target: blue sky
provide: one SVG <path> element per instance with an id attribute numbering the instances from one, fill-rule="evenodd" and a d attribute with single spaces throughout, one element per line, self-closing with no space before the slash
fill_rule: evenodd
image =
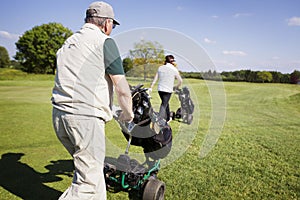
<path id="1" fill-rule="evenodd" d="M 290 73 L 294 70 L 300 70 L 300 0 L 226 0 L 222 1 L 212 0 L 160 0 L 143 1 L 139 0 L 106 0 L 113 6 L 116 19 L 122 24 L 113 30 L 112 37 L 122 34 L 131 30 L 150 27 L 162 28 L 175 31 L 191 39 L 205 51 L 216 67 L 217 71 L 230 71 L 242 69 L 279 71 L 285 73 Z M 15 54 L 15 43 L 24 32 L 31 29 L 35 26 L 51 22 L 58 22 L 75 32 L 82 26 L 85 15 L 85 10 L 92 1 L 88 0 L 0 0 L 0 46 L 4 46 L 8 51 L 11 57 Z M 180 49 L 180 42 L 175 37 L 173 41 Z"/>

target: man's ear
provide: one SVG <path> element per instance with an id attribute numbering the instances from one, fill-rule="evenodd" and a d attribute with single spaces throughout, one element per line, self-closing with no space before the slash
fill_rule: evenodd
<path id="1" fill-rule="evenodd" d="M 104 24 L 104 29 L 105 33 L 106 33 L 108 29 L 107 25 L 108 27 L 108 23 L 106 18 Z"/>

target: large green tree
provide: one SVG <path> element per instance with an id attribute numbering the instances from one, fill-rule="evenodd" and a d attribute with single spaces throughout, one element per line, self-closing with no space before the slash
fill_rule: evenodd
<path id="1" fill-rule="evenodd" d="M 262 83 L 267 82 L 271 82 L 273 78 L 272 75 L 272 73 L 267 71 L 261 71 L 257 73 L 257 75 L 260 81 L 264 82 Z"/>
<path id="2" fill-rule="evenodd" d="M 134 49 L 130 51 L 130 56 L 133 61 L 133 69 L 135 74 L 132 74 L 135 76 L 142 73 L 145 81 L 147 77 L 152 76 L 155 72 L 158 66 L 159 65 L 163 64 L 165 55 L 164 54 L 164 50 L 162 45 L 157 42 L 155 42 L 142 40 L 139 42 L 134 44 Z"/>
<path id="3" fill-rule="evenodd" d="M 50 23 L 48 24 L 44 24 L 40 26 L 36 26 L 30 30 L 25 32 L 16 43 L 17 49 L 17 53 L 15 59 L 19 61 L 23 65 L 23 70 L 29 73 L 50 73 L 54 74 L 56 66 L 56 52 L 61 46 L 64 42 L 73 32 L 61 24 L 57 23 Z"/>
<path id="4" fill-rule="evenodd" d="M 9 55 L 5 47 L 1 46 L 0 47 L 0 68 L 5 68 L 9 66 L 10 60 Z"/>

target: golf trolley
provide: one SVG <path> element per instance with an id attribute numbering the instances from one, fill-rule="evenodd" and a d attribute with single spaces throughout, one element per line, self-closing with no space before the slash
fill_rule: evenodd
<path id="1" fill-rule="evenodd" d="M 108 191 L 115 192 L 123 191 L 128 192 L 131 199 L 154 200 L 159 199 L 163 200 L 166 186 L 164 182 L 160 181 L 157 177 L 158 172 L 160 168 L 160 159 L 168 155 L 171 149 L 172 141 L 172 131 L 164 119 L 160 118 L 158 114 L 152 109 L 149 96 L 146 88 L 142 88 L 143 85 L 139 85 L 135 87 L 131 87 L 133 106 L 134 120 L 130 123 L 125 123 L 119 120 L 120 110 L 115 112 L 114 117 L 120 126 L 123 134 L 128 141 L 125 153 L 120 155 L 115 162 L 105 162 L 104 171 L 107 189 Z M 129 155 L 129 149 L 131 145 L 140 146 L 143 148 L 146 159 L 144 163 L 140 164 L 136 159 L 131 159 Z"/>
<path id="2" fill-rule="evenodd" d="M 175 112 L 171 112 L 171 117 L 173 120 L 177 118 L 178 119 L 182 119 L 184 123 L 191 124 L 193 120 L 194 105 L 192 100 L 190 97 L 190 93 L 189 89 L 186 86 L 181 89 L 176 88 L 174 91 L 178 96 L 180 103 L 181 106 L 177 109 L 176 114 Z"/>

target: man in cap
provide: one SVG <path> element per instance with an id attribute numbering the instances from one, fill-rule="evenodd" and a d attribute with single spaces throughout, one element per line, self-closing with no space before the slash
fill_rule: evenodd
<path id="1" fill-rule="evenodd" d="M 63 193 L 59 199 L 78 199 L 82 200 L 87 199 L 94 199 L 101 200 L 106 199 L 106 187 L 103 172 L 103 168 L 105 156 L 105 123 L 112 119 L 111 105 L 112 107 L 113 85 L 118 99 L 119 105 L 123 111 L 120 116 L 121 120 L 129 122 L 133 119 L 131 94 L 128 83 L 125 76 L 120 55 L 117 47 L 113 39 L 109 37 L 113 28 L 120 24 L 115 20 L 113 10 L 111 6 L 104 2 L 93 2 L 87 9 L 86 14 L 85 23 L 81 29 L 66 40 L 62 47 L 57 51 L 57 70 L 55 80 L 55 84 L 52 94 L 53 116 L 53 125 L 58 138 L 71 155 L 73 156 L 75 169 L 73 180 L 71 186 Z"/>

